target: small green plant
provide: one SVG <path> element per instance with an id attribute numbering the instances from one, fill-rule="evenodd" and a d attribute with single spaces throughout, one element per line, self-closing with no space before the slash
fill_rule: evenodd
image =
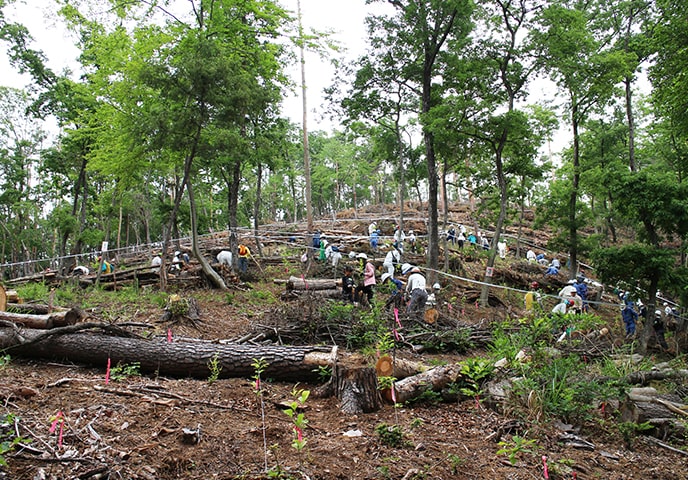
<path id="1" fill-rule="evenodd" d="M 4 356 L 0 356 L 0 370 L 4 369 L 6 366 L 10 364 L 11 360 L 11 359 L 10 355 L 2 355 Z"/>
<path id="2" fill-rule="evenodd" d="M 208 362 L 208 366 L 210 373 L 208 379 L 208 383 L 211 385 L 217 381 L 222 370 L 222 366 L 219 361 L 219 352 L 216 352 L 213 356 Z"/>
<path id="3" fill-rule="evenodd" d="M 19 419 L 15 414 L 10 413 L 0 415 L 0 466 L 7 466 L 5 455 L 12 452 L 19 443 L 27 443 L 32 440 L 16 436 L 14 427 L 15 423 L 19 421 Z"/>
<path id="4" fill-rule="evenodd" d="M 447 458 L 450 464 L 451 468 L 452 474 L 457 475 L 458 475 L 460 471 L 460 467 L 465 463 L 465 459 L 462 458 L 457 455 L 451 453 L 447 455 Z"/>
<path id="5" fill-rule="evenodd" d="M 535 439 L 529 439 L 514 434 L 511 441 L 501 441 L 497 444 L 501 447 L 497 452 L 498 456 L 503 454 L 508 455 L 509 461 L 514 466 L 517 462 L 519 457 L 523 454 L 535 454 L 537 447 Z"/>
<path id="6" fill-rule="evenodd" d="M 410 423 L 411 430 L 412 429 L 416 429 L 414 428 L 420 427 L 424 424 L 424 420 L 420 418 L 414 418 Z"/>
<path id="7" fill-rule="evenodd" d="M 320 381 L 320 382 L 325 383 L 329 381 L 331 379 L 332 375 L 332 367 L 328 365 L 321 365 L 316 369 L 318 370 L 314 370 L 317 374 Z"/>
<path id="8" fill-rule="evenodd" d="M 392 389 L 393 385 L 396 380 L 396 378 L 391 376 L 381 376 L 379 377 L 378 378 L 378 389 L 381 390 Z"/>
<path id="9" fill-rule="evenodd" d="M 295 386 L 291 393 L 291 394 L 294 399 L 289 405 L 285 412 L 293 421 L 294 439 L 292 442 L 292 447 L 298 451 L 302 451 L 308 441 L 303 436 L 303 431 L 308 423 L 308 421 L 303 413 L 297 412 L 304 407 L 310 394 L 310 390 L 298 389 Z"/>
<path id="10" fill-rule="evenodd" d="M 382 422 L 375 427 L 375 431 L 383 444 L 393 448 L 401 447 L 404 443 L 403 432 L 400 426 L 396 425 L 389 425 L 386 423 Z"/>
<path id="11" fill-rule="evenodd" d="M 460 371 L 462 378 L 458 385 L 459 391 L 464 395 L 471 397 L 477 397 L 482 393 L 481 384 L 486 379 L 494 372 L 494 365 L 489 359 L 477 358 L 470 358 L 462 362 Z"/>
<path id="12" fill-rule="evenodd" d="M 618 424 L 618 428 L 624 440 L 624 442 L 629 450 L 632 450 L 635 439 L 642 432 L 650 430 L 654 428 L 649 422 L 644 422 L 640 424 L 633 422 L 623 422 Z"/>
<path id="13" fill-rule="evenodd" d="M 110 380 L 117 382 L 122 381 L 129 377 L 140 376 L 140 362 L 133 362 L 129 364 L 123 364 L 119 361 L 116 366 L 112 367 L 110 371 Z"/>

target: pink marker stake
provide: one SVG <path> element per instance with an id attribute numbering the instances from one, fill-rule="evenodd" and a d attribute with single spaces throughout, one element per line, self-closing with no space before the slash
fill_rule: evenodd
<path id="1" fill-rule="evenodd" d="M 398 332 L 396 328 L 393 328 L 393 334 L 395 338 L 396 341 L 397 339 L 397 342 L 400 338 L 398 334 Z"/>
<path id="2" fill-rule="evenodd" d="M 111 361 L 110 357 L 108 357 L 107 364 L 105 380 L 105 381 L 106 386 L 109 382 L 111 365 Z"/>
<path id="3" fill-rule="evenodd" d="M 167 341 L 168 343 L 172 343 L 172 332 L 171 328 L 168 328 L 167 333 Z"/>
<path id="4" fill-rule="evenodd" d="M 391 396 L 393 403 L 397 404 L 396 403 L 396 399 L 394 383 L 392 383 L 391 388 Z"/>
<path id="5" fill-rule="evenodd" d="M 403 327 L 399 319 L 399 312 L 397 308 L 394 309 L 395 320 L 399 327 L 399 329 L 403 329 Z"/>
<path id="6" fill-rule="evenodd" d="M 58 449 L 62 447 L 63 432 L 64 421 L 63 414 L 60 410 L 56 415 L 53 421 L 49 430 L 51 434 L 55 432 L 57 427 L 59 423 L 58 445 Z"/>
<path id="7" fill-rule="evenodd" d="M 307 290 L 309 289 L 308 284 L 306 280 L 304 275 L 302 273 L 301 278 L 304 283 L 306 291 Z"/>
<path id="8" fill-rule="evenodd" d="M 547 462 L 547 458 L 544 454 L 542 457 L 543 462 L 543 466 L 544 472 L 543 470 L 544 477 L 545 479 L 549 479 L 548 469 Z"/>

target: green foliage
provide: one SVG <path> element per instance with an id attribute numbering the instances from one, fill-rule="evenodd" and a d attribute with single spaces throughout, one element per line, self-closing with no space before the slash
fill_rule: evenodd
<path id="1" fill-rule="evenodd" d="M 219 352 L 216 352 L 213 356 L 208 362 L 208 366 L 210 373 L 208 379 L 208 383 L 211 385 L 217 381 L 222 370 L 222 366 L 219 361 Z"/>
<path id="2" fill-rule="evenodd" d="M 375 426 L 375 431 L 379 438 L 382 444 L 394 448 L 400 447 L 404 445 L 404 435 L 402 429 L 399 425 L 389 425 L 383 422 Z"/>
<path id="3" fill-rule="evenodd" d="M 1 371 L 10 364 L 11 360 L 11 356 L 9 355 L 4 355 L 0 356 L 0 371 Z"/>
<path id="4" fill-rule="evenodd" d="M 632 449 L 635 439 L 640 433 L 651 430 L 655 427 L 648 422 L 644 422 L 640 424 L 633 422 L 622 422 L 618 424 L 618 428 L 623 438 L 627 448 Z"/>
<path id="5" fill-rule="evenodd" d="M 130 377 L 136 377 L 140 376 L 140 362 L 133 362 L 128 364 L 119 362 L 115 366 L 110 369 L 110 379 L 116 382 L 119 382 L 125 380 Z"/>
<path id="6" fill-rule="evenodd" d="M 332 375 L 332 367 L 328 365 L 320 365 L 315 371 L 317 372 L 318 378 L 321 383 L 325 383 L 329 381 L 331 379 Z"/>
<path id="7" fill-rule="evenodd" d="M 538 448 L 536 440 L 514 435 L 510 441 L 501 441 L 497 444 L 501 447 L 497 452 L 498 455 L 507 455 L 509 460 L 512 465 L 516 464 L 519 458 L 525 454 L 534 455 Z"/>
<path id="8" fill-rule="evenodd" d="M 461 378 L 457 383 L 457 387 L 462 394 L 470 397 L 474 397 L 482 393 L 482 384 L 494 371 L 494 367 L 493 363 L 490 359 L 480 358 L 470 358 L 461 362 Z"/>
<path id="9" fill-rule="evenodd" d="M 5 414 L 0 414 L 0 467 L 7 466 L 5 455 L 12 452 L 19 443 L 28 443 L 32 440 L 16 436 L 15 431 L 15 423 L 21 419 L 12 413 L 7 413 Z"/>
<path id="10" fill-rule="evenodd" d="M 31 282 L 24 285 L 17 287 L 17 293 L 19 297 L 25 301 L 42 302 L 47 303 L 49 299 L 50 288 L 45 283 L 39 282 Z"/>
<path id="11" fill-rule="evenodd" d="M 390 389 L 394 386 L 393 385 L 396 380 L 396 378 L 391 376 L 379 376 L 378 379 L 378 389 L 381 390 Z"/>
<path id="12" fill-rule="evenodd" d="M 452 474 L 459 475 L 462 466 L 465 464 L 466 460 L 462 458 L 457 455 L 451 453 L 447 455 L 447 459 L 450 463 L 451 469 Z"/>
<path id="13" fill-rule="evenodd" d="M 291 394 L 294 399 L 285 411 L 285 414 L 291 418 L 293 423 L 294 437 L 292 443 L 292 447 L 298 451 L 303 450 L 306 445 L 307 441 L 303 436 L 303 432 L 308 423 L 304 413 L 298 411 L 304 407 L 310 394 L 310 390 L 298 389 L 295 386 L 291 393 Z"/>

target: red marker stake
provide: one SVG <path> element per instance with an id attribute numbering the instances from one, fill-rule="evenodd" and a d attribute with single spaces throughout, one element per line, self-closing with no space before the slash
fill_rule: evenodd
<path id="1" fill-rule="evenodd" d="M 548 469 L 547 462 L 547 457 L 544 455 L 542 456 L 544 472 L 544 477 L 545 479 L 549 479 Z"/>
<path id="2" fill-rule="evenodd" d="M 111 360 L 108 356 L 107 364 L 105 380 L 105 381 L 106 386 L 109 382 L 111 365 Z"/>

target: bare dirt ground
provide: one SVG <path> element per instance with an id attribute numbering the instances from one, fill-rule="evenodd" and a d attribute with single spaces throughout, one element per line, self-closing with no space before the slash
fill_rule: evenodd
<path id="1" fill-rule="evenodd" d="M 263 382 L 264 418 L 253 381 L 249 378 L 221 379 L 211 383 L 205 380 L 131 376 L 105 384 L 105 368 L 17 359 L 0 371 L 1 414 L 14 416 L 1 429 L 15 429 L 28 445 L 5 455 L 8 465 L 0 468 L 0 478 L 20 480 L 49 479 L 236 479 L 288 478 L 301 479 L 564 479 L 688 479 L 688 457 L 660 447 L 640 436 L 629 450 L 614 425 L 592 418 L 578 434 L 595 446 L 592 450 L 576 448 L 560 441 L 562 433 L 553 424 L 516 422 L 508 413 L 497 413 L 473 401 L 396 407 L 386 404 L 380 412 L 350 416 L 341 414 L 335 398 L 309 398 L 303 411 L 308 424 L 303 433 L 307 446 L 299 451 L 291 446 L 294 438 L 293 422 L 284 412 L 284 404 L 293 401 L 293 389 L 315 389 L 317 385 Z M 266 305 L 249 305 L 240 295 L 229 305 L 225 293 L 200 291 L 184 293 L 199 300 L 202 318 L 200 330 L 189 326 L 177 328 L 174 334 L 209 339 L 231 338 L 249 330 L 252 321 L 266 310 Z M 119 321 L 157 322 L 161 309 L 141 306 L 136 311 L 122 312 Z M 513 434 L 538 441 L 518 448 L 513 442 Z M 400 428 L 385 436 L 378 433 L 381 424 Z M 497 452 L 505 446 L 512 448 L 513 464 L 507 454 Z"/>

